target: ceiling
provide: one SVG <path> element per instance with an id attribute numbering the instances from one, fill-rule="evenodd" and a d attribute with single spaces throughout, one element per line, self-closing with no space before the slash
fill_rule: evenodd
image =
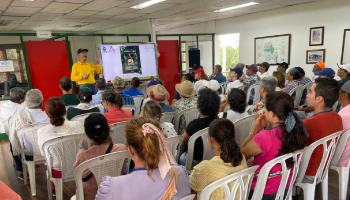
<path id="1" fill-rule="evenodd" d="M 220 19 L 280 8 L 320 0 L 255 0 L 261 4 L 220 13 L 212 12 L 215 10 L 239 4 L 251 2 L 252 0 L 167 0 L 140 10 L 129 8 L 148 0 L 36 0 L 32 1 L 16 0 L 0 0 L 0 21 L 6 20 L 7 26 L 0 26 L 0 32 L 10 32 L 44 30 L 49 30 L 57 32 L 94 32 L 111 28 L 117 27 L 151 18 L 156 18 L 156 31 L 164 30 L 209 21 L 216 19 Z"/>

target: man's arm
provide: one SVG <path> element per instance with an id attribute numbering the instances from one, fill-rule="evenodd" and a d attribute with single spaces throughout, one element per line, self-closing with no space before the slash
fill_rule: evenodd
<path id="1" fill-rule="evenodd" d="M 100 64 L 100 60 L 96 57 L 95 58 L 96 65 L 95 69 L 95 73 L 100 74 L 102 73 L 102 68 Z"/>
<path id="2" fill-rule="evenodd" d="M 71 78 L 72 81 L 77 82 L 83 80 L 82 76 L 78 74 L 78 72 L 76 68 L 76 64 L 75 63 L 72 67 Z"/>

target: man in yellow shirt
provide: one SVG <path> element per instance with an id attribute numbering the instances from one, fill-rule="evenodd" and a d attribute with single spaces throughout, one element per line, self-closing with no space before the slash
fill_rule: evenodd
<path id="1" fill-rule="evenodd" d="M 94 75 L 95 73 L 100 74 L 102 73 L 102 67 L 101 67 L 99 59 L 95 57 L 96 66 L 92 63 L 87 61 L 87 55 L 88 49 L 81 48 L 76 52 L 78 53 L 79 61 L 75 63 L 72 67 L 71 78 L 72 81 L 78 82 L 78 85 L 83 86 L 81 85 L 87 84 L 91 84 L 91 90 L 92 88 L 94 94 L 98 92 L 94 85 L 96 81 L 95 80 Z"/>

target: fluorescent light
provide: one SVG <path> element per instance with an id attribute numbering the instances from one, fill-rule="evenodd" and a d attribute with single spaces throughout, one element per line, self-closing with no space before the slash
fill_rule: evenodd
<path id="1" fill-rule="evenodd" d="M 164 1 L 166 0 L 152 0 L 145 2 L 138 5 L 136 5 L 130 8 L 138 9 L 142 9 L 145 8 L 154 4 L 156 4 L 160 2 Z"/>
<path id="2" fill-rule="evenodd" d="M 254 2 L 250 2 L 248 3 L 242 4 L 230 7 L 225 8 L 218 10 L 212 12 L 223 12 L 231 10 L 245 7 L 255 5 L 260 3 Z"/>

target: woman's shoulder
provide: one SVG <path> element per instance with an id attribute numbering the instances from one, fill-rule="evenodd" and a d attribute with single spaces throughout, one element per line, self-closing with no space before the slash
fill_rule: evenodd
<path id="1" fill-rule="evenodd" d="M 111 152 L 123 151 L 127 150 L 127 148 L 124 144 L 118 143 L 120 144 L 114 144 L 112 149 Z"/>

